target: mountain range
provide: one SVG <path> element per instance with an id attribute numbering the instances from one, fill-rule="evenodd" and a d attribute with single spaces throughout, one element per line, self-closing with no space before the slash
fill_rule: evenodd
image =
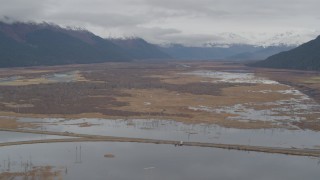
<path id="1" fill-rule="evenodd" d="M 319 71 L 320 69 L 320 36 L 317 37 L 317 38 L 301 45 L 291 50 L 282 52 L 271 56 L 266 59 L 267 60 L 257 62 L 252 64 L 249 65 L 251 66 L 261 67 L 276 68 L 292 69 L 311 70 L 315 70 Z"/>
<path id="2" fill-rule="evenodd" d="M 53 24 L 43 23 L 39 24 L 33 23 L 25 23 L 17 22 L 11 24 L 0 22 L 0 67 L 28 66 L 47 65 L 72 64 L 79 63 L 95 63 L 111 61 L 130 61 L 136 59 L 142 59 L 155 58 L 159 59 L 164 58 L 170 57 L 156 48 L 158 47 L 140 39 L 134 39 L 127 42 L 104 39 L 88 31 L 80 29 L 66 29 Z"/>
<path id="3" fill-rule="evenodd" d="M 86 63 L 116 62 L 146 59 L 167 60 L 167 59 L 182 60 L 232 60 L 236 61 L 251 60 L 263 60 L 270 56 L 267 60 L 252 65 L 257 66 L 274 67 L 279 66 L 280 60 L 286 56 L 284 54 L 271 56 L 283 51 L 294 52 L 296 57 L 303 58 L 296 54 L 312 53 L 306 50 L 289 50 L 295 48 L 295 45 L 281 44 L 283 43 L 268 46 L 264 45 L 259 45 L 235 43 L 222 44 L 218 42 L 212 42 L 200 47 L 193 47 L 180 44 L 158 45 L 152 44 L 141 38 L 113 38 L 105 39 L 94 34 L 86 30 L 77 28 L 63 28 L 57 25 L 48 23 L 25 23 L 21 22 L 9 23 L 0 22 L 0 67 L 32 66 L 45 65 L 81 64 Z M 243 40 L 243 38 L 235 34 L 223 35 L 233 39 Z M 309 69 L 314 68 L 303 64 L 296 67 L 300 68 Z M 304 49 L 308 49 L 310 45 L 303 45 Z M 291 36 L 296 36 L 296 34 L 289 34 Z M 294 64 L 298 64 L 298 60 L 296 60 Z M 319 57 L 314 54 L 314 58 Z M 290 57 L 286 59 L 292 59 L 294 57 Z M 288 60 L 284 63 L 290 63 Z M 285 68 L 285 65 L 280 66 Z"/>
<path id="4" fill-rule="evenodd" d="M 145 41 L 144 39 L 140 38 L 119 38 L 115 39 L 114 38 L 110 39 L 106 39 L 109 41 L 120 47 L 126 52 L 129 57 L 136 59 L 156 59 L 154 58 L 161 59 L 168 59 L 172 57 L 160 50 L 158 46 L 157 45 L 153 45 Z"/>
<path id="5" fill-rule="evenodd" d="M 231 60 L 235 61 L 252 60 L 262 60 L 274 54 L 294 48 L 295 46 L 280 45 L 278 46 L 268 46 L 268 47 L 243 44 L 218 45 L 203 47 L 190 47 L 178 44 L 172 44 L 168 46 L 160 47 L 160 51 L 161 50 L 175 59 L 190 60 Z"/>

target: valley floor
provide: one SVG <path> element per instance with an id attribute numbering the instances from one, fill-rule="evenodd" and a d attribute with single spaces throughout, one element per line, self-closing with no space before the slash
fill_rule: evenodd
<path id="1" fill-rule="evenodd" d="M 251 129 L 270 128 L 307 129 L 320 130 L 319 102 L 320 98 L 320 74 L 315 72 L 293 71 L 249 68 L 240 64 L 220 62 L 183 62 L 161 63 L 110 63 L 91 65 L 78 65 L 47 67 L 0 69 L 0 102 L 1 128 L 30 127 L 33 123 L 21 123 L 12 120 L 12 117 L 54 117 L 71 119 L 76 118 L 141 119 L 156 119 L 173 120 L 188 123 L 200 123 L 215 124 L 225 127 Z"/>
<path id="2" fill-rule="evenodd" d="M 316 72 L 264 69 L 253 68 L 230 62 L 212 62 L 208 61 L 178 62 L 152 62 L 116 63 L 0 69 L 0 163 L 0 179 L 30 178 L 49 179 L 67 179 L 120 177 L 127 176 L 123 179 L 142 179 L 144 174 L 146 180 L 153 176 L 173 178 L 177 175 L 171 169 L 179 169 L 186 172 L 178 174 L 190 178 L 197 172 L 199 177 L 216 175 L 225 176 L 221 171 L 211 173 L 225 162 L 228 170 L 241 168 L 245 174 L 238 174 L 239 179 L 246 179 L 249 172 L 269 172 L 263 176 L 270 178 L 270 173 L 276 180 L 287 175 L 289 164 L 294 165 L 290 170 L 295 178 L 318 176 L 318 159 L 320 152 L 319 140 L 320 120 L 320 73 Z M 223 151 L 219 148 L 252 152 L 253 153 Z M 168 164 L 178 163 L 178 167 L 167 169 Z M 256 166 L 256 162 L 265 162 L 265 167 Z M 212 167 L 207 173 L 203 172 L 207 167 Z M 280 164 L 275 171 L 272 167 L 276 164 Z M 306 156 L 310 159 L 303 159 L 297 156 Z M 102 157 L 115 160 L 102 160 Z M 284 155 L 293 155 L 298 157 L 288 157 Z M 196 168 L 192 165 L 198 160 Z M 152 159 L 154 166 L 149 166 Z M 118 172 L 123 167 L 126 171 Z M 108 167 L 109 171 L 100 167 Z M 276 158 L 271 161 L 265 159 Z M 276 153 L 271 155 L 263 153 Z"/>

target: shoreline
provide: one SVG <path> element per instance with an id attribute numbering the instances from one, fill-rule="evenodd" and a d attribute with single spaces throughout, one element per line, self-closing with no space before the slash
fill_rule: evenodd
<path id="1" fill-rule="evenodd" d="M 80 134 L 65 132 L 56 132 L 44 131 L 28 130 L 6 129 L 1 128 L 0 131 L 16 132 L 25 133 L 39 134 L 54 135 L 62 136 L 77 137 L 77 138 L 62 139 L 58 139 L 36 140 L 26 141 L 8 142 L 0 143 L 0 147 L 12 146 L 16 145 L 35 144 L 46 143 L 79 142 L 130 142 L 134 143 L 157 144 L 178 145 L 182 142 L 178 141 L 152 139 L 136 138 L 122 137 L 108 136 L 96 135 Z M 190 142 L 183 142 L 183 146 L 196 147 L 201 147 L 216 148 L 232 150 L 246 151 L 267 153 L 276 154 L 292 155 L 297 156 L 316 157 L 320 157 L 320 149 L 311 149 L 293 148 L 295 147 L 290 148 L 274 147 L 254 146 L 246 145 L 230 144 L 212 143 Z"/>

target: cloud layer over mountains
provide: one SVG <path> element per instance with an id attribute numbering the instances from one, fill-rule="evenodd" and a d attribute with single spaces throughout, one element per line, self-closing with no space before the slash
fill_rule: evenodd
<path id="1" fill-rule="evenodd" d="M 267 40 L 288 32 L 296 34 L 300 34 L 296 41 L 303 42 L 314 38 L 318 35 L 320 28 L 320 15 L 317 10 L 320 5 L 320 1 L 316 0 L 271 0 L 267 1 L 257 0 L 163 0 L 89 0 L 30 0 L 26 1 L 22 0 L 0 0 L 0 18 L 4 21 L 9 21 L 16 20 L 21 21 L 52 22 L 64 26 L 68 25 L 85 28 L 103 37 L 138 36 L 155 43 L 180 43 L 194 45 L 199 45 L 210 42 L 227 43 L 232 41 L 236 43 L 246 42 L 255 43 Z M 231 38 L 229 34 L 235 34 L 241 37 Z M 221 33 L 230 33 L 227 35 L 221 37 Z"/>

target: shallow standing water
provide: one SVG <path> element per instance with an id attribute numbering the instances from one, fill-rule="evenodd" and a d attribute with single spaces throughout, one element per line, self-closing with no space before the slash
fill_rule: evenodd
<path id="1" fill-rule="evenodd" d="M 148 120 L 143 119 L 125 120 L 92 119 L 87 118 L 68 120 L 56 118 L 34 119 L 36 118 L 20 118 L 19 121 L 24 122 L 32 122 L 42 126 L 37 129 L 42 130 L 61 132 L 69 132 L 85 134 L 114 136 L 125 137 L 148 138 L 156 139 L 185 141 L 208 142 L 214 143 L 237 144 L 261 146 L 283 147 L 316 148 L 320 145 L 320 133 L 309 130 L 291 130 L 274 128 L 276 129 L 242 129 L 226 128 L 211 124 L 185 124 L 180 122 L 172 121 L 150 119 Z M 93 125 L 86 127 L 79 127 L 82 123 L 87 123 Z"/>
<path id="2" fill-rule="evenodd" d="M 211 148 L 187 147 L 176 147 L 172 145 L 161 145 L 130 143 L 110 143 L 101 142 L 97 143 L 63 143 L 31 145 L 4 147 L 0 149 L 0 172 L 17 172 L 25 170 L 24 162 L 28 162 L 32 167 L 41 166 L 52 166 L 58 170 L 63 179 L 69 180 L 88 179 L 107 179 L 120 180 L 125 179 L 138 180 L 151 179 L 155 180 L 168 179 L 183 180 L 206 179 L 218 179 L 216 180 L 229 179 L 245 180 L 252 179 L 258 180 L 273 179 L 288 179 L 292 180 L 311 179 L 318 179 L 320 176 L 320 171 L 319 160 L 305 157 L 299 157 L 282 155 L 235 151 L 231 151 Z M 104 155 L 108 153 L 114 155 L 114 158 L 105 158 Z M 10 169 L 7 168 L 10 161 Z"/>
<path id="3" fill-rule="evenodd" d="M 200 71 L 202 70 L 183 74 L 209 78 L 211 83 L 228 83 L 262 85 L 268 85 L 262 90 L 257 91 L 251 90 L 245 93 L 257 93 L 263 96 L 267 95 L 272 96 L 273 94 L 284 95 L 290 95 L 291 99 L 279 99 L 275 101 L 265 102 L 248 102 L 240 104 L 237 103 L 229 106 L 211 107 L 201 105 L 195 107 L 189 106 L 190 110 L 202 111 L 220 114 L 221 113 L 225 113 L 234 115 L 228 117 L 227 120 L 232 120 L 248 122 L 253 121 L 266 121 L 271 122 L 274 124 L 281 124 L 293 126 L 291 122 L 297 122 L 309 119 L 311 113 L 313 119 L 320 122 L 320 105 L 308 96 L 296 89 L 290 86 L 282 84 L 276 81 L 270 80 L 266 78 L 257 76 L 252 72 L 221 71 Z M 270 90 L 274 86 L 285 88 L 281 90 Z"/>
<path id="4" fill-rule="evenodd" d="M 160 145 L 131 143 L 87 142 L 85 143 L 60 143 L 25 145 L 0 148 L 0 173 L 27 172 L 37 167 L 52 167 L 64 179 L 70 180 L 79 179 L 113 179 L 117 180 L 126 179 L 138 180 L 149 179 L 178 179 L 189 180 L 200 179 L 237 179 L 241 180 L 254 179 L 288 179 L 292 180 L 311 179 L 318 179 L 320 175 L 319 158 L 313 158 L 251 152 L 231 151 L 221 149 L 192 147 L 176 147 L 172 145 Z M 318 132 L 308 130 L 268 129 L 248 130 L 225 128 L 215 125 L 202 124 L 192 125 L 173 121 L 136 119 L 132 120 L 82 119 L 71 120 L 48 118 L 43 119 L 27 118 L 20 118 L 19 121 L 26 122 L 33 122 L 41 125 L 38 130 L 44 130 L 62 132 L 68 131 L 76 133 L 132 137 L 220 143 L 283 147 L 313 148 L 320 145 L 320 136 Z M 249 83 L 247 82 L 271 84 L 276 82 L 263 79 L 256 79 L 252 73 L 237 76 L 220 72 L 206 72 L 206 76 L 216 78 L 218 82 Z M 248 120 L 250 117 L 244 115 L 250 110 L 249 114 L 260 115 L 267 113 L 250 109 L 247 104 L 233 106 L 221 107 L 213 110 L 208 107 L 193 107 L 204 111 L 227 112 L 238 113 L 238 120 Z M 277 93 L 294 93 L 296 97 L 288 102 L 284 101 L 274 102 L 285 107 L 283 111 L 288 107 L 298 111 L 308 110 L 312 107 L 318 108 L 318 105 L 306 106 L 300 102 L 309 102 L 301 92 L 291 91 L 281 91 Z M 0 141 L 23 140 L 39 139 L 38 135 L 28 137 L 18 133 L 12 136 L 8 133 L 0 132 L 3 136 Z M 54 75 L 55 80 L 65 79 L 65 75 Z M 277 111 L 272 109 L 267 114 L 274 116 Z M 298 115 L 290 112 L 289 120 Z M 107 153 L 115 158 L 108 158 L 104 157 Z M 269 93 L 268 89 L 257 93 Z M 22 176 L 15 179 L 23 179 Z M 279 121 L 284 120 L 279 117 Z M 293 119 L 299 121 L 302 119 Z"/>
<path id="5" fill-rule="evenodd" d="M 23 141 L 41 140 L 52 139 L 60 139 L 67 138 L 71 138 L 73 137 L 60 136 L 50 135 L 42 134 L 38 134 L 24 133 L 12 132 L 0 131 L 0 143 L 10 142 Z"/>

